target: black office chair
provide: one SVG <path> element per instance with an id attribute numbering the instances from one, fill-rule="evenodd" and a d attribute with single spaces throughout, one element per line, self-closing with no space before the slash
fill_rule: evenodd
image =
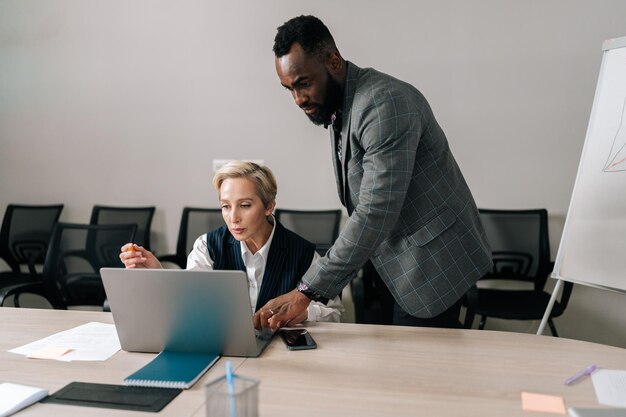
<path id="1" fill-rule="evenodd" d="M 151 226 L 155 210 L 155 206 L 137 207 L 122 207 L 95 205 L 92 210 L 90 224 L 118 224 L 133 223 L 137 225 L 137 231 L 133 243 L 142 246 L 148 250 L 151 250 L 150 240 Z"/>
<path id="2" fill-rule="evenodd" d="M 15 307 L 19 307 L 20 296 L 25 293 L 37 294 L 45 298 L 55 309 L 65 309 L 69 306 L 89 305 L 94 306 L 102 306 L 105 298 L 105 294 L 99 272 L 101 267 L 123 267 L 119 258 L 120 248 L 124 243 L 133 240 L 137 228 L 135 224 L 109 225 L 97 225 L 57 223 L 53 231 L 43 268 L 42 281 L 25 283 L 0 289 L 0 307 L 8 296 L 14 296 Z"/>
<path id="3" fill-rule="evenodd" d="M 176 264 L 180 269 L 186 269 L 187 257 L 193 247 L 195 240 L 200 236 L 225 224 L 222 216 L 221 209 L 217 208 L 184 207 L 182 214 L 177 241 L 176 249 L 176 253 L 159 256 L 158 258 L 160 262 L 167 262 Z"/>
<path id="4" fill-rule="evenodd" d="M 339 234 L 339 228 L 342 214 L 341 210 L 301 210 L 275 209 L 275 218 L 282 223 L 286 228 L 296 233 L 316 245 L 316 250 L 320 255 L 324 255 L 329 248 L 333 245 Z"/>
<path id="5" fill-rule="evenodd" d="M 41 280 L 41 273 L 36 269 L 43 264 L 54 225 L 57 223 L 63 208 L 63 204 L 51 205 L 23 205 L 9 204 L 5 212 L 0 232 L 0 256 L 12 270 L 0 272 L 0 288 L 6 287 L 22 283 Z"/>
<path id="6" fill-rule="evenodd" d="M 481 315 L 478 329 L 484 329 L 488 317 L 515 320 L 541 320 L 545 311 L 551 295 L 543 289 L 553 268 L 550 258 L 547 209 L 525 210 L 496 210 L 480 209 L 480 217 L 492 250 L 493 264 L 492 271 L 467 293 L 465 303 L 467 308 L 464 327 L 471 328 L 475 315 Z M 552 319 L 562 315 L 567 306 L 572 290 L 573 284 L 565 283 L 560 300 L 555 303 L 548 321 L 552 334 L 558 336 L 556 328 Z M 495 280 L 516 281 L 533 287 L 529 289 L 516 289 L 491 287 L 485 288 L 486 280 Z"/>

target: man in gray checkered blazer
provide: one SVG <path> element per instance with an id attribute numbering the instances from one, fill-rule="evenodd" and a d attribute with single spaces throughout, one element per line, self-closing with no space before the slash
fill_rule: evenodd
<path id="1" fill-rule="evenodd" d="M 286 325 L 314 300 L 332 299 L 339 293 L 369 259 L 395 299 L 394 323 L 424 326 L 457 327 L 461 301 L 467 290 L 491 268 L 491 255 L 472 195 L 449 148 L 446 138 L 424 96 L 413 86 L 370 68 L 360 68 L 342 58 L 329 31 L 320 20 L 312 16 L 301 16 L 292 19 L 279 28 L 274 45 L 276 70 L 282 85 L 290 91 L 296 104 L 301 107 L 312 122 L 329 128 L 333 149 L 333 158 L 339 196 L 349 215 L 349 219 L 336 242 L 323 258 L 309 269 L 295 290 L 268 302 L 255 316 L 255 326 L 277 328 Z"/>

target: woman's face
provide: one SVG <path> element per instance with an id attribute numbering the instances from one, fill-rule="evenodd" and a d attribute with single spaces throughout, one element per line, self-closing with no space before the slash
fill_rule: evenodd
<path id="1" fill-rule="evenodd" d="M 263 244 L 268 237 L 263 235 L 268 231 L 267 226 L 270 225 L 266 218 L 272 213 L 275 204 L 272 202 L 268 207 L 264 207 L 254 182 L 244 176 L 237 178 L 228 178 L 223 181 L 219 190 L 219 196 L 223 219 L 232 235 L 239 241 L 250 241 Z"/>

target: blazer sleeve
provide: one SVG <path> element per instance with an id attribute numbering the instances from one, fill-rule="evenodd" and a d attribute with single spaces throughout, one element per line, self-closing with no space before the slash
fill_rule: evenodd
<path id="1" fill-rule="evenodd" d="M 348 164 L 347 174 L 349 184 L 352 176 L 361 176 L 359 198 L 349 219 L 332 248 L 318 263 L 310 268 L 302 279 L 305 283 L 325 297 L 332 298 L 340 292 L 355 275 L 358 270 L 376 251 L 380 245 L 396 227 L 413 174 L 416 151 L 424 124 L 423 115 L 416 112 L 416 108 L 421 108 L 410 102 L 409 96 L 401 91 L 388 91 L 374 98 L 358 112 L 353 111 L 351 117 L 355 119 L 350 132 L 349 142 L 360 144 L 361 156 L 352 151 L 352 158 Z"/>

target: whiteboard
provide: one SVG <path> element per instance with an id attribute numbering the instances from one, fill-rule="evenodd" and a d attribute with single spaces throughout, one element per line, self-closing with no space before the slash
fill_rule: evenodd
<path id="1" fill-rule="evenodd" d="M 626 292 L 626 37 L 606 41 L 603 46 L 603 57 L 590 118 L 576 180 L 552 277 L 563 280 L 622 292 Z"/>

